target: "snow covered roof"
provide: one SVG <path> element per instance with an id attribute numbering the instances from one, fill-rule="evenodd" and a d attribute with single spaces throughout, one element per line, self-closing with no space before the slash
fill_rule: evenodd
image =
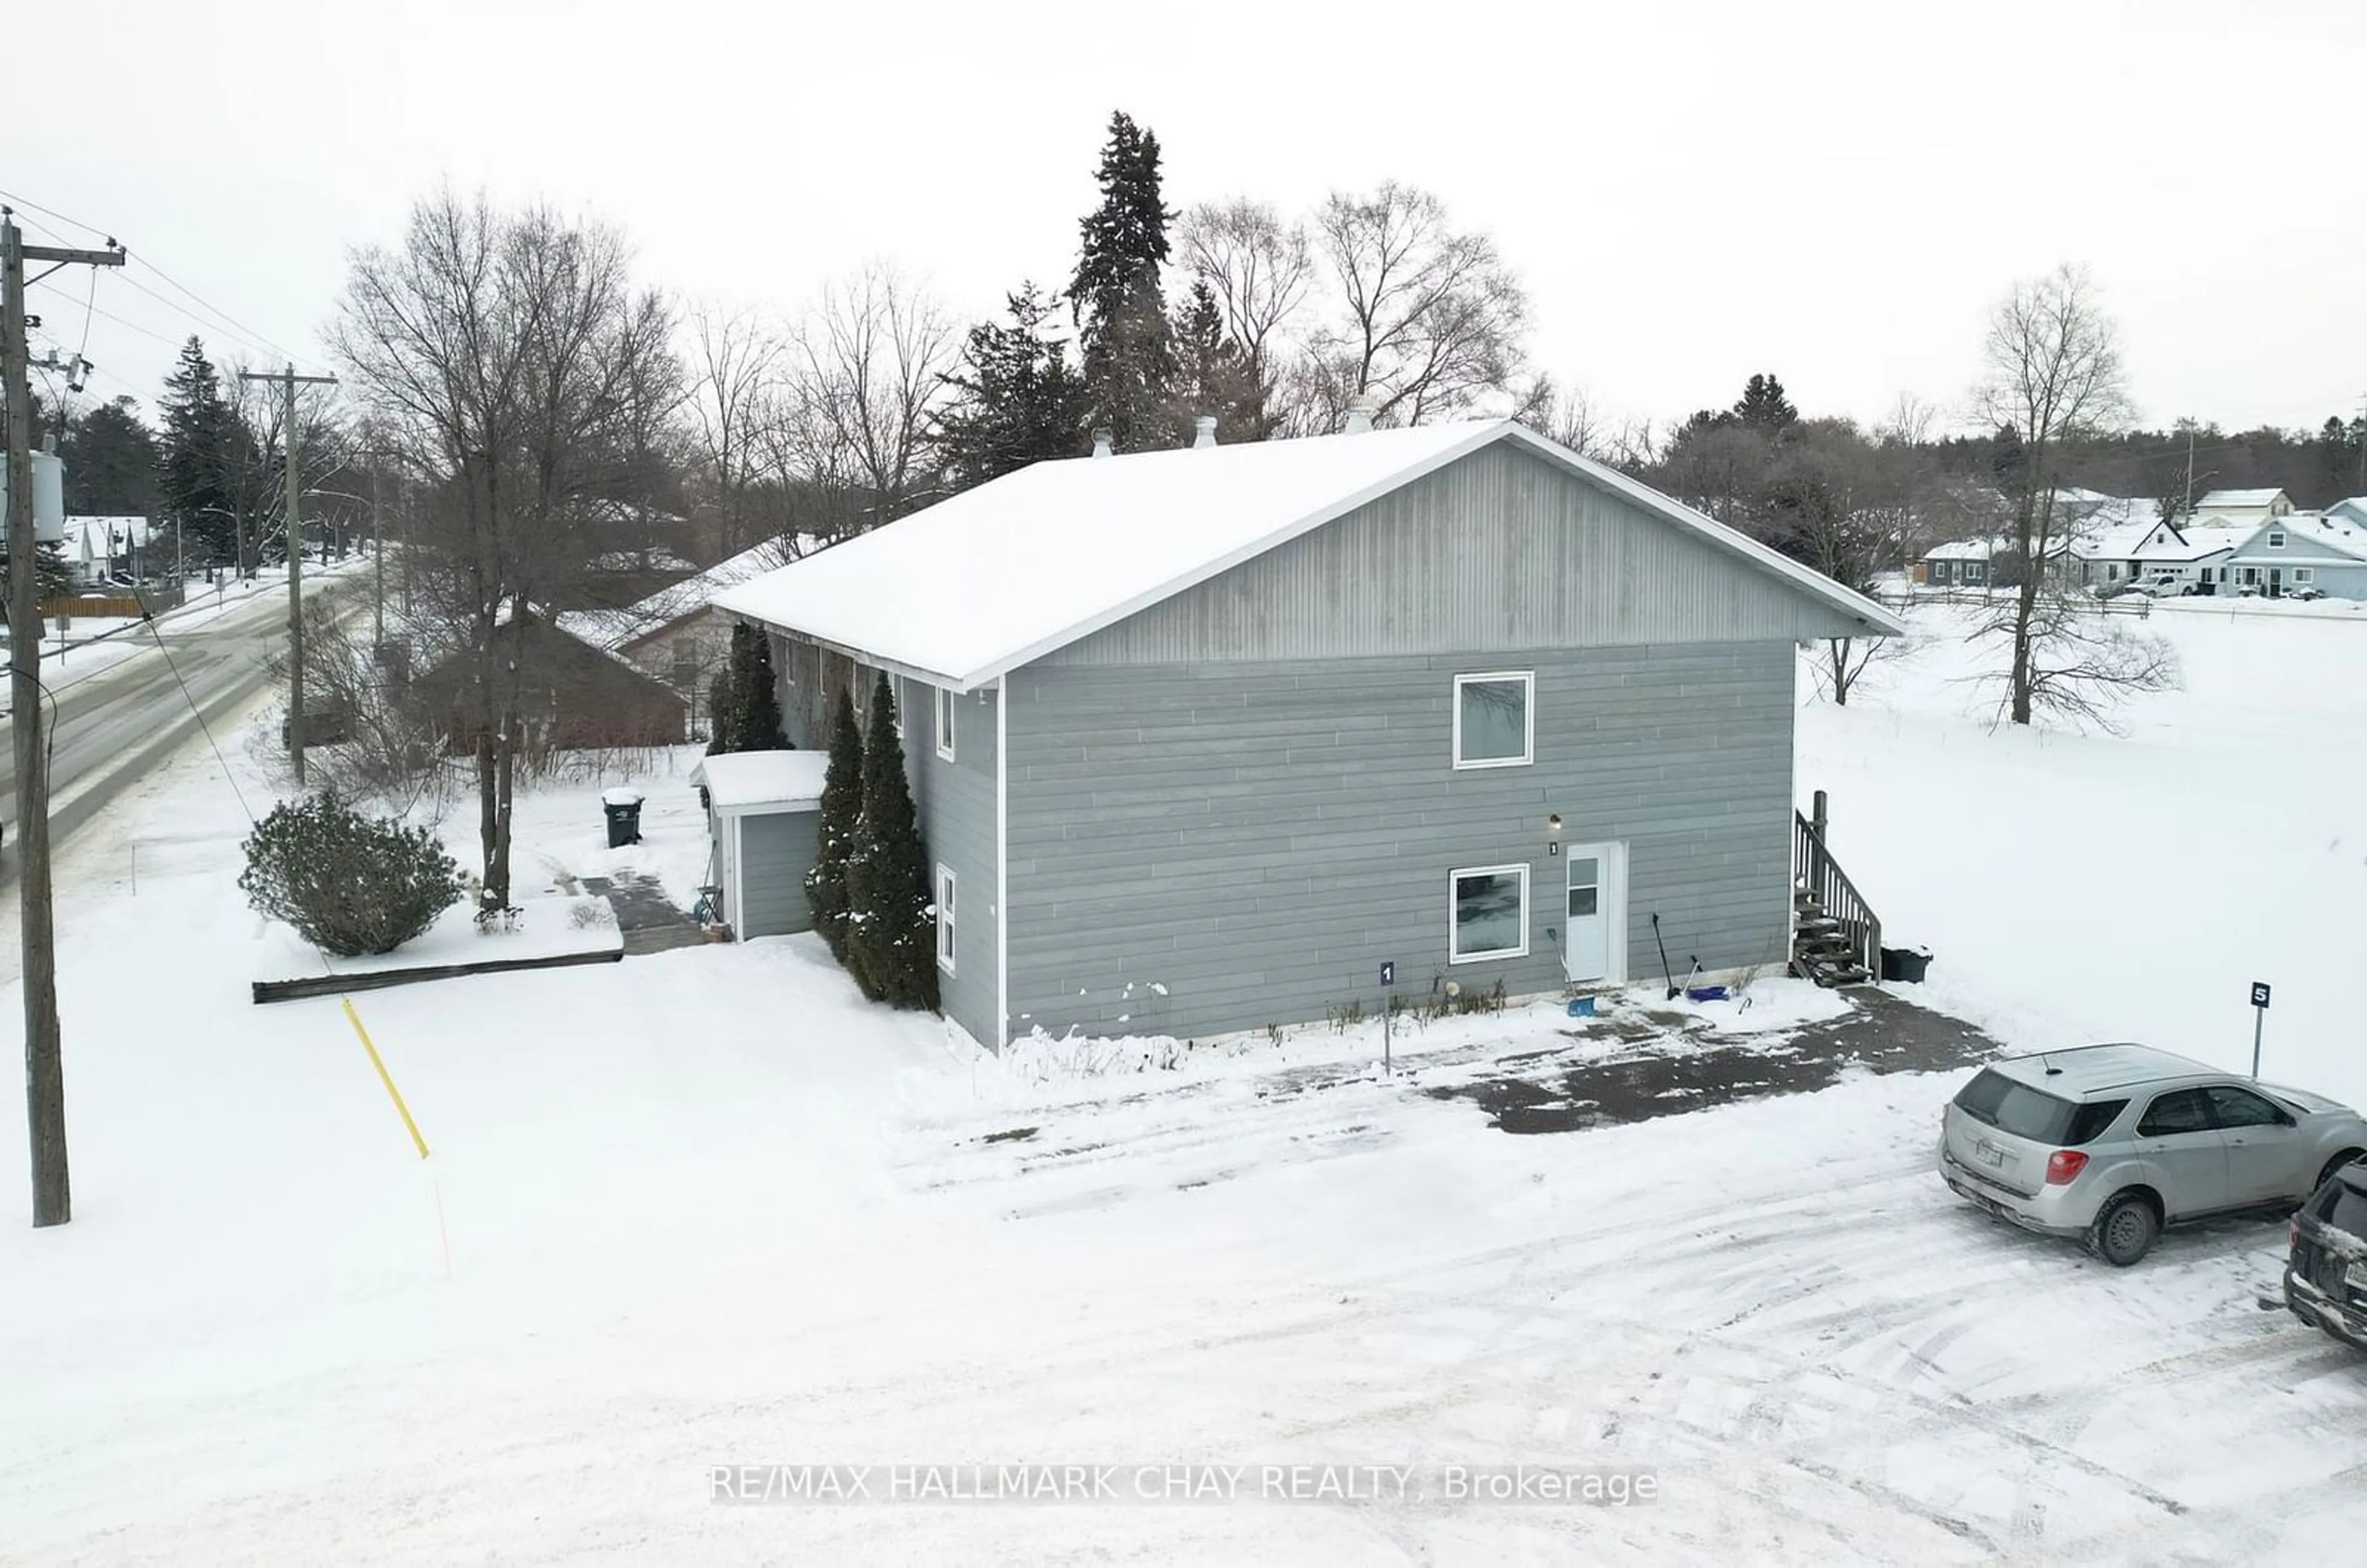
<path id="1" fill-rule="evenodd" d="M 150 521 L 145 515 L 67 515 L 63 521 L 62 547 L 67 559 L 101 558 L 112 553 L 121 553 L 134 546 L 144 546 L 149 539 Z"/>
<path id="2" fill-rule="evenodd" d="M 2270 507 L 2285 496 L 2282 489 L 2271 487 L 2262 489 L 2222 490 L 2206 492 L 2195 504 L 2197 513 L 2215 509 L 2262 509 Z"/>
<path id="3" fill-rule="evenodd" d="M 719 594 L 725 610 L 800 633 L 864 659 L 967 691 L 1252 558 L 1447 464 L 1499 441 L 1512 441 L 1887 635 L 1904 626 L 1881 606 L 1667 497 L 1504 419 L 1298 439 L 1039 462 Z"/>
<path id="4" fill-rule="evenodd" d="M 2010 553 L 2010 542 L 2003 538 L 1951 541 L 1935 546 L 1926 551 L 1924 558 L 1931 560 L 1989 560 L 1993 556 Z"/>
<path id="5" fill-rule="evenodd" d="M 734 555 L 685 580 L 664 587 L 630 605 L 620 608 L 569 611 L 558 617 L 563 629 L 604 648 L 615 649 L 663 630 L 709 606 L 721 591 L 755 579 L 792 558 L 780 541 L 773 540 Z M 827 543 L 815 535 L 798 536 L 794 548 L 797 559 L 817 552 Z"/>
<path id="6" fill-rule="evenodd" d="M 718 754 L 706 757 L 692 770 L 691 784 L 707 788 L 711 807 L 719 811 L 734 811 L 765 807 L 798 809 L 818 807 L 829 759 L 825 751 L 780 750 Z"/>
<path id="7" fill-rule="evenodd" d="M 2256 525 L 2188 524 L 2170 535 L 2169 541 L 2160 544 L 2146 543 L 2131 554 L 2133 559 L 2142 562 L 2190 563 L 2230 552 L 2256 532 Z"/>
<path id="8" fill-rule="evenodd" d="M 2069 548 L 2073 557 L 2085 560 L 2111 560 L 2133 558 L 2157 530 L 2167 527 L 2154 519 L 2119 522 L 2084 533 L 2071 541 Z"/>

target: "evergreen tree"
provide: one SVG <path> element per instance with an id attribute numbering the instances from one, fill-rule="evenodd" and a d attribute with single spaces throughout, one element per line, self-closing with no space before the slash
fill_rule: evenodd
<path id="1" fill-rule="evenodd" d="M 53 540 L 38 542 L 35 561 L 38 597 L 44 602 L 68 595 L 72 591 L 72 578 L 62 543 Z M 6 548 L 0 547 L 0 624 L 5 624 L 9 560 Z"/>
<path id="2" fill-rule="evenodd" d="M 128 395 L 93 406 L 77 419 L 63 422 L 58 451 L 64 467 L 65 509 L 74 515 L 157 516 L 161 510 L 160 454 L 154 434 L 136 413 L 137 400 Z M 169 534 L 169 529 L 158 529 L 159 538 Z"/>
<path id="3" fill-rule="evenodd" d="M 850 693 L 842 689 L 834 712 L 824 783 L 819 802 L 817 847 L 814 862 L 804 881 L 815 925 L 837 960 L 847 964 L 848 868 L 860 817 L 864 785 L 864 747 Z"/>
<path id="4" fill-rule="evenodd" d="M 845 964 L 866 997 L 901 1009 L 936 1009 L 939 1003 L 932 893 L 925 846 L 921 840 L 895 721 L 894 697 L 884 672 L 875 685 L 862 761 L 863 802 L 845 874 L 848 903 Z"/>
<path id="5" fill-rule="evenodd" d="M 739 749 L 734 741 L 733 710 L 735 702 L 735 684 L 729 663 L 711 677 L 708 686 L 708 755 L 724 754 Z"/>
<path id="6" fill-rule="evenodd" d="M 960 370 L 944 378 L 957 395 L 937 423 L 936 444 L 951 491 L 970 488 L 1040 460 L 1075 457 L 1083 451 L 1087 393 L 1080 372 L 1068 361 L 1065 344 L 1048 338 L 1045 325 L 1054 308 L 1031 283 L 1006 298 L 1010 324 L 982 322 L 968 333 Z"/>
<path id="7" fill-rule="evenodd" d="M 1068 293 L 1082 341 L 1083 376 L 1089 390 L 1092 423 L 1111 429 L 1119 450 L 1138 450 L 1171 445 L 1174 355 L 1160 274 L 1171 252 L 1166 227 L 1174 215 L 1162 206 L 1158 139 L 1119 111 L 1113 114 L 1096 176 L 1103 200 L 1081 221 L 1082 251 Z"/>
<path id="8" fill-rule="evenodd" d="M 1259 416 L 1263 403 L 1242 353 L 1227 330 L 1222 310 L 1213 288 L 1204 278 L 1195 280 L 1172 326 L 1176 355 L 1176 427 L 1189 438 L 1195 429 L 1193 421 L 1201 414 L 1217 417 L 1221 440 L 1262 439 Z"/>
<path id="9" fill-rule="evenodd" d="M 186 548 L 193 558 L 238 559 L 240 553 L 237 525 L 239 416 L 222 396 L 220 379 L 198 336 L 192 335 L 184 345 L 175 370 L 166 378 L 163 406 L 164 427 L 161 446 L 161 498 L 164 513 L 182 524 Z"/>
<path id="10" fill-rule="evenodd" d="M 1798 423 L 1798 410 L 1789 401 L 1780 379 L 1770 373 L 1751 375 L 1741 399 L 1733 406 L 1733 414 L 1747 426 L 1770 436 L 1784 434 Z"/>

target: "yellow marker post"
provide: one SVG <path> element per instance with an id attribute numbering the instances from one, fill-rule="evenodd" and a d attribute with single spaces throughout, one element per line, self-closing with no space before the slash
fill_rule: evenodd
<path id="1" fill-rule="evenodd" d="M 413 1119 L 349 998 L 343 999 L 344 1010 L 364 1046 L 376 1071 L 390 1096 L 422 1158 L 429 1157 L 429 1150 Z"/>

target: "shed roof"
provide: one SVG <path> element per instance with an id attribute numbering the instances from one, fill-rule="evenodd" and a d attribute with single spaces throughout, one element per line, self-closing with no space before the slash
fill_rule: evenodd
<path id="1" fill-rule="evenodd" d="M 1275 547 L 1445 465 L 1499 441 L 1513 442 L 1852 617 L 1876 634 L 1899 634 L 1904 626 L 1878 604 L 1665 496 L 1504 419 L 1290 440 L 1039 462 L 718 595 L 722 608 L 967 691 Z"/>
<path id="2" fill-rule="evenodd" d="M 2194 503 L 2194 511 L 2199 513 L 2216 508 L 2249 509 L 2269 507 L 2285 494 L 2281 488 L 2270 487 L 2257 489 L 2222 490 L 2208 491 Z"/>
<path id="3" fill-rule="evenodd" d="M 691 772 L 691 784 L 706 787 L 711 807 L 720 811 L 760 809 L 801 809 L 818 807 L 828 762 L 826 751 L 779 750 L 708 755 Z"/>

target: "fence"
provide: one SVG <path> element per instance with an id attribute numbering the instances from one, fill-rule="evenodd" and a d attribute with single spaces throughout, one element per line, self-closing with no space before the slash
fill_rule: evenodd
<path id="1" fill-rule="evenodd" d="M 86 618 L 134 618 L 176 607 L 183 603 L 183 590 L 177 585 L 140 589 L 132 593 L 104 596 L 87 595 L 55 598 L 42 602 L 40 613 L 45 617 Z"/>

